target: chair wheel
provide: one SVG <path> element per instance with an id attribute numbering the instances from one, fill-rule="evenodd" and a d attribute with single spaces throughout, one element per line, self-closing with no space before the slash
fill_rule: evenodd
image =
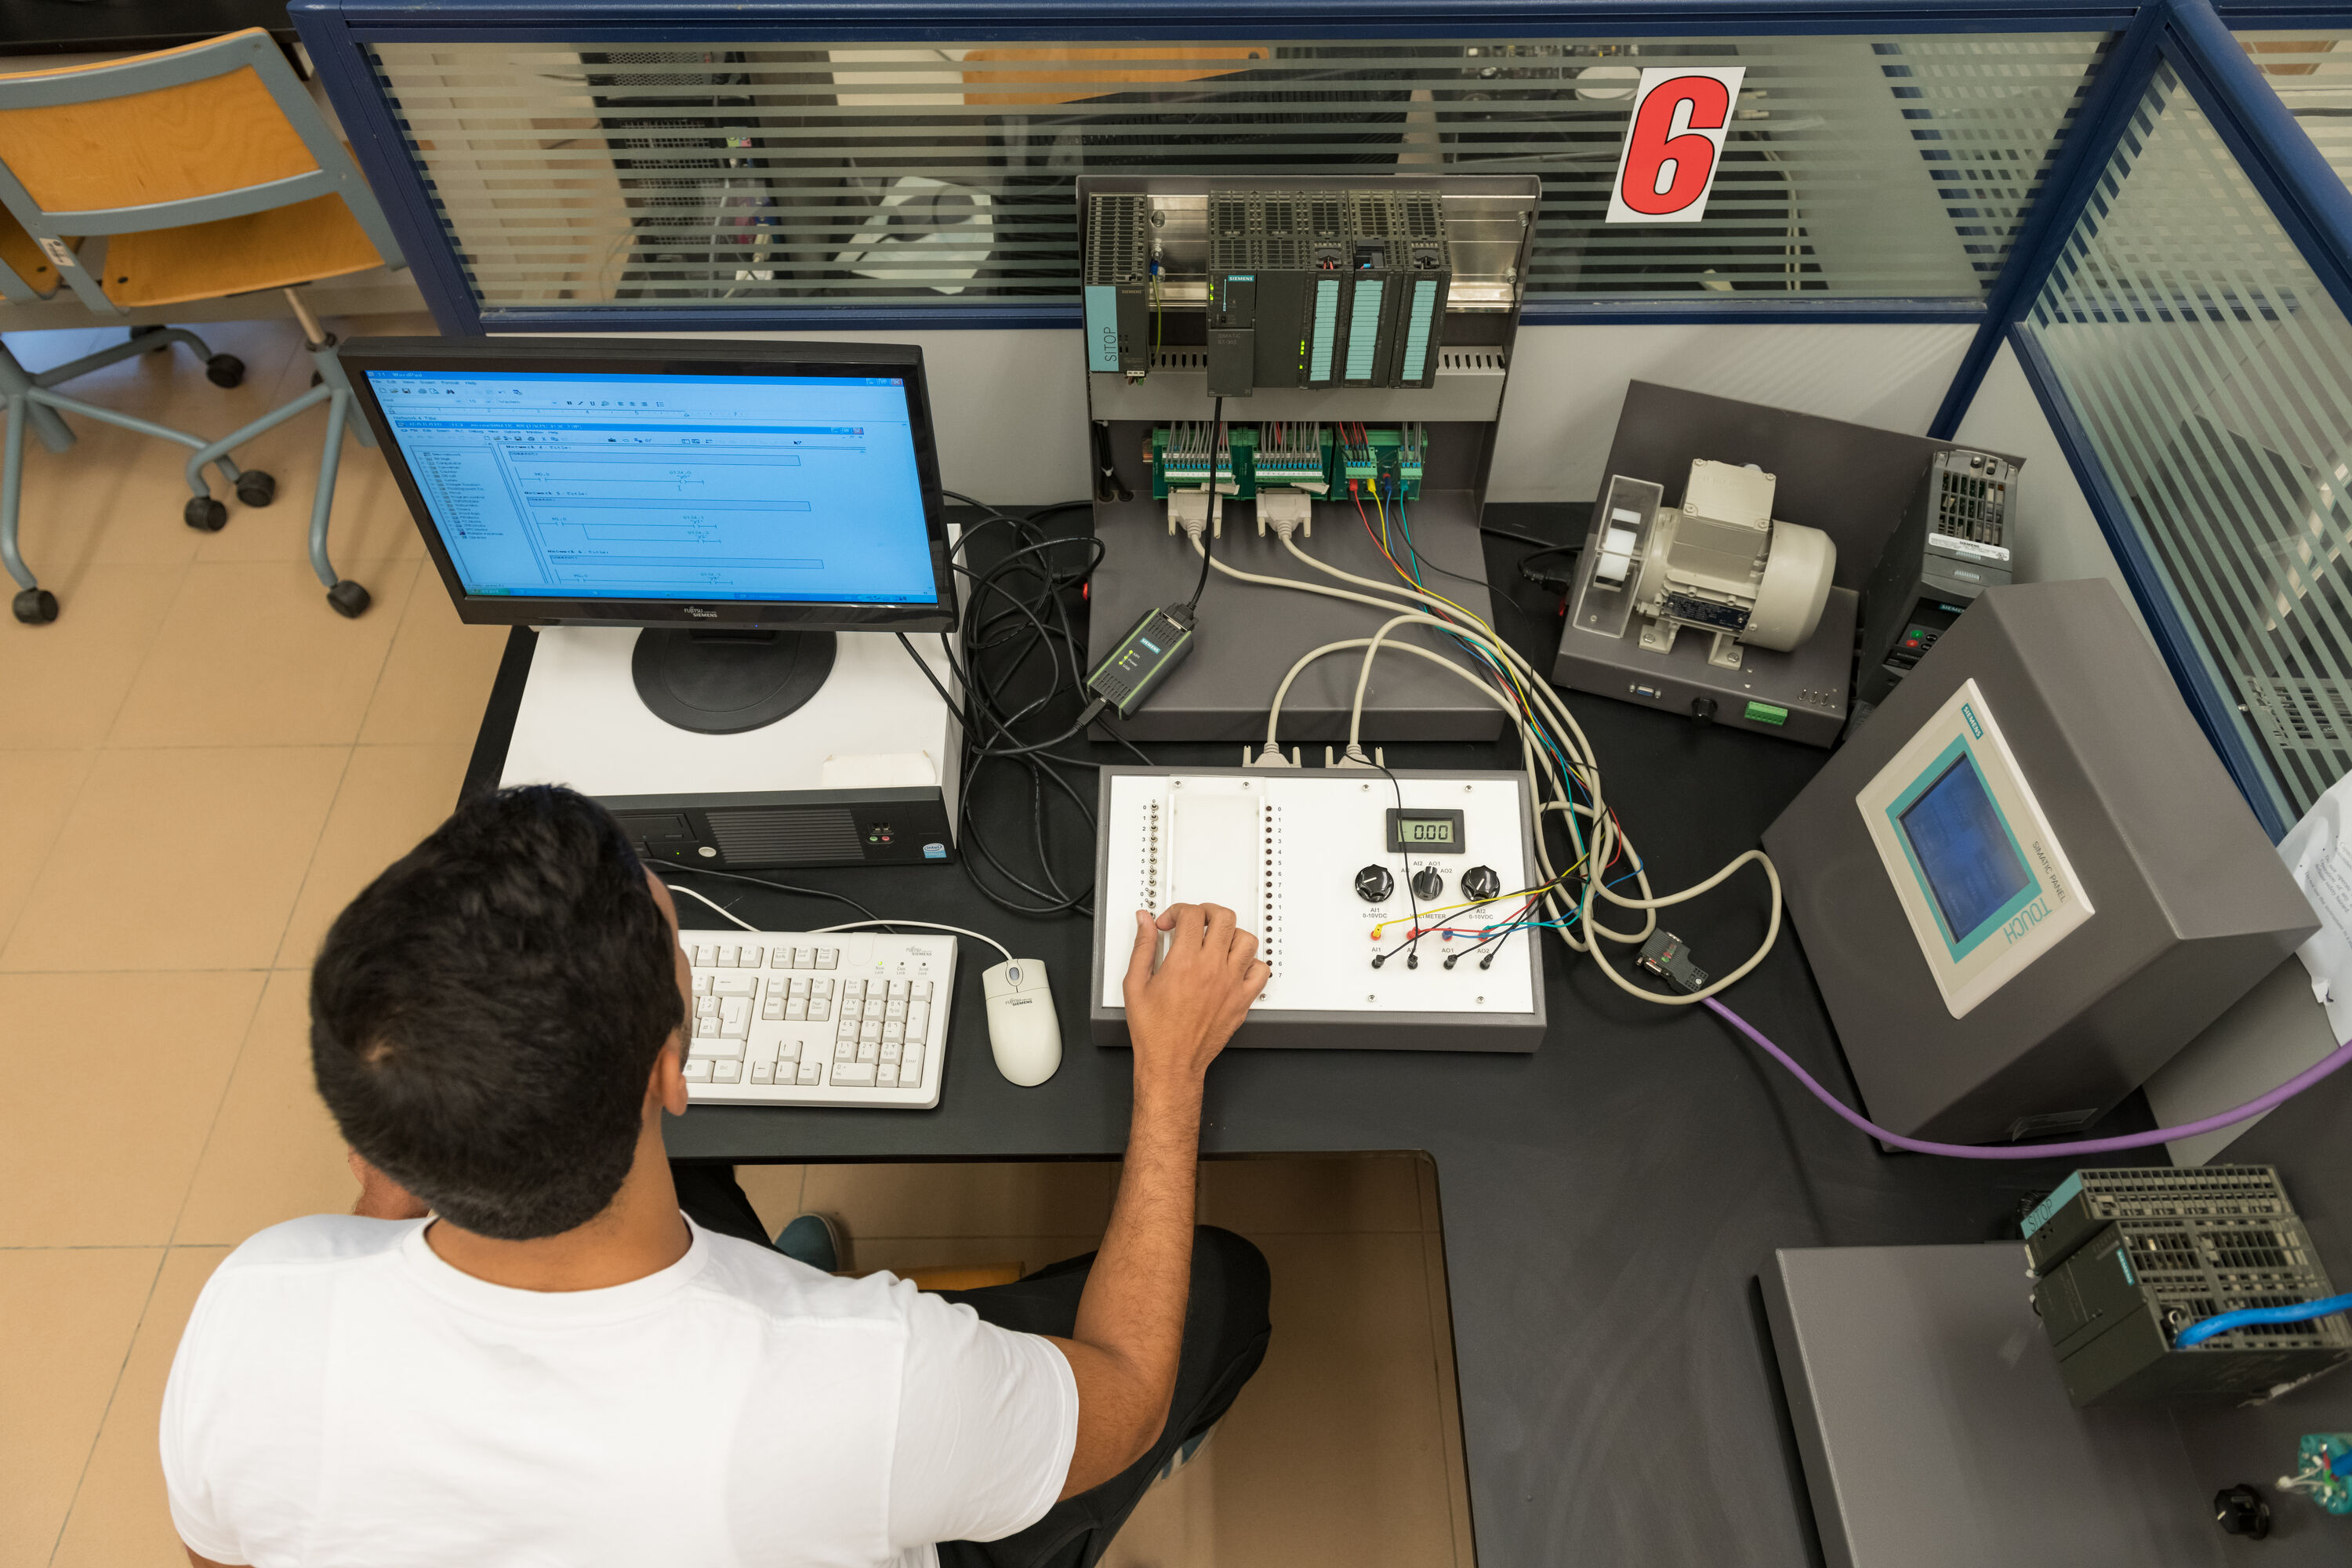
<path id="1" fill-rule="evenodd" d="M 232 388 L 239 385 L 244 378 L 246 367 L 241 359 L 232 354 L 223 353 L 214 354 L 205 363 L 205 375 L 214 384 L 225 388 Z"/>
<path id="2" fill-rule="evenodd" d="M 236 492 L 240 502 L 250 507 L 266 507 L 272 503 L 276 493 L 275 477 L 266 471 L 248 469 L 241 473 L 236 484 Z"/>
<path id="3" fill-rule="evenodd" d="M 371 595 L 364 586 L 352 580 L 341 580 L 328 590 L 326 596 L 331 605 L 340 614 L 347 618 L 356 618 L 371 605 Z"/>
<path id="4" fill-rule="evenodd" d="M 227 509 L 223 501 L 206 496 L 191 498 L 184 509 L 184 521 L 188 527 L 208 532 L 215 532 L 225 527 L 227 518 Z"/>
<path id="5" fill-rule="evenodd" d="M 50 591 L 36 587 L 25 589 L 15 595 L 12 604 L 13 614 L 19 622 L 29 625 L 41 625 L 55 621 L 58 614 L 58 601 Z"/>

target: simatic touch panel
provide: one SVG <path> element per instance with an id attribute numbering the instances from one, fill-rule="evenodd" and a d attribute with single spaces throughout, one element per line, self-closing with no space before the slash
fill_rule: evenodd
<path id="1" fill-rule="evenodd" d="M 1973 679 L 1965 681 L 1854 798 L 1947 1007 L 1959 1018 L 2094 915 L 2094 910 L 1982 693 Z"/>

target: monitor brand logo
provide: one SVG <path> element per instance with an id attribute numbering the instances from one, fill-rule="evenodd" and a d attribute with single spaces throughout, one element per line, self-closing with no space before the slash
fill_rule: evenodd
<path id="1" fill-rule="evenodd" d="M 688 605 L 683 607 L 682 614 L 690 618 L 714 620 L 718 618 L 718 613 L 700 607 Z"/>
<path id="2" fill-rule="evenodd" d="M 1986 732 L 1971 704 L 1963 703 L 1960 710 L 1961 714 L 1969 727 L 1974 739 L 1984 740 Z"/>

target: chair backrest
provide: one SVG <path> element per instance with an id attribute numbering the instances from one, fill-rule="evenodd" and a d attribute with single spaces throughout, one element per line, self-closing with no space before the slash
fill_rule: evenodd
<path id="1" fill-rule="evenodd" d="M 0 198 L 87 305 L 111 313 L 114 309 L 66 245 L 68 237 L 105 237 L 234 218 L 331 195 L 340 195 L 388 267 L 404 265 L 387 223 L 352 159 L 266 30 L 251 28 L 194 45 L 90 65 L 0 75 Z"/>
<path id="2" fill-rule="evenodd" d="M 0 301 L 16 304 L 41 303 L 53 296 L 59 286 L 59 272 L 4 206 L 0 208 Z"/>

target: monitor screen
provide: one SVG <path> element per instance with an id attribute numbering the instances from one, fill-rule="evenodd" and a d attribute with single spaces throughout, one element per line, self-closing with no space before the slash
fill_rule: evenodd
<path id="1" fill-rule="evenodd" d="M 941 603 L 925 487 L 928 445 L 919 380 L 889 374 L 637 374 L 601 367 L 521 369 L 454 362 L 442 368 L 359 367 L 422 521 L 427 520 L 462 600 L 563 605 L 553 616 L 598 617 L 600 601 L 620 620 L 666 605 L 711 606 L 719 619 L 743 620 L 757 604 L 788 606 L 772 620 L 796 619 L 795 606 L 929 607 Z M 534 345 L 514 344 L 511 357 L 530 364 Z"/>
<path id="2" fill-rule="evenodd" d="M 2032 879 L 1969 752 L 1963 748 L 1938 778 L 1926 788 L 1900 816 L 1899 822 L 1951 940 L 1958 942 L 2005 908 Z"/>

